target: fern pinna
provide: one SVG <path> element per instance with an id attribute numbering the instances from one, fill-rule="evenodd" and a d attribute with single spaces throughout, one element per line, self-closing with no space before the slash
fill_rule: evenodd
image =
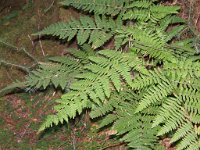
<path id="1" fill-rule="evenodd" d="M 61 39 L 66 39 L 68 42 L 76 37 L 79 45 L 87 48 L 81 48 L 81 50 L 69 50 L 70 56 L 58 57 L 50 58 L 50 62 L 41 64 L 39 68 L 30 74 L 25 82 L 27 89 L 46 87 L 52 85 L 56 88 L 60 86 L 66 92 L 56 102 L 55 109 L 57 113 L 48 116 L 41 126 L 40 131 L 68 120 L 74 118 L 85 109 L 91 110 L 90 118 L 98 118 L 102 119 L 101 128 L 106 126 L 115 131 L 120 140 L 126 143 L 130 148 L 135 149 L 147 150 L 154 149 L 158 150 L 163 148 L 159 145 L 159 140 L 166 136 L 171 139 L 170 143 L 178 150 L 199 150 L 200 146 L 200 79 L 200 64 L 199 60 L 196 56 L 193 43 L 194 39 L 185 39 L 181 37 L 184 32 L 187 28 L 185 21 L 177 16 L 179 7 L 175 6 L 171 6 L 161 5 L 158 0 L 65 0 L 60 3 L 67 7 L 73 7 L 81 11 L 87 12 L 95 17 L 81 16 L 79 20 L 73 19 L 67 23 L 56 23 L 35 34 L 58 36 Z M 113 40 L 116 50 L 102 50 L 103 46 Z M 90 45 L 92 49 L 85 45 L 86 43 Z"/>

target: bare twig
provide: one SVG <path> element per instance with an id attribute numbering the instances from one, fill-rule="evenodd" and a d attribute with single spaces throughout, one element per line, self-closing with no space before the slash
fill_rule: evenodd
<path id="1" fill-rule="evenodd" d="M 104 148 L 103 148 L 99 150 L 104 150 L 108 149 L 119 146 L 123 145 L 125 143 L 119 143 L 111 145 L 110 145 Z"/>
<path id="2" fill-rule="evenodd" d="M 65 145 L 69 143 L 66 142 L 60 145 L 56 148 L 58 150 Z"/>
<path id="3" fill-rule="evenodd" d="M 26 134 L 28 129 L 32 123 L 31 121 L 26 127 L 24 131 L 20 136 L 20 138 L 23 138 L 25 134 Z"/>
<path id="4" fill-rule="evenodd" d="M 0 39 L 0 43 L 14 50 L 20 52 L 18 51 L 23 51 L 27 56 L 33 60 L 38 64 L 38 60 L 32 55 L 24 48 L 23 47 L 19 48 L 18 47 L 11 44 L 7 42 Z"/>
<path id="5" fill-rule="evenodd" d="M 0 63 L 1 64 L 2 63 L 4 65 L 8 66 L 15 67 L 27 73 L 31 72 L 30 71 L 29 68 L 24 66 L 12 63 L 4 61 L 5 60 L 1 60 Z"/>
<path id="6" fill-rule="evenodd" d="M 74 130 L 75 126 L 75 122 L 71 122 L 73 123 L 69 123 L 72 125 L 70 127 L 72 131 L 71 134 L 72 142 L 73 150 L 76 150 L 76 142 L 75 129 Z"/>
<path id="7" fill-rule="evenodd" d="M 196 25 L 199 19 L 199 16 L 197 19 L 194 24 L 193 20 L 194 8 L 195 2 L 194 0 L 190 0 L 189 3 L 190 3 L 189 10 L 188 25 L 194 36 L 195 36 L 194 45 L 196 52 L 196 54 L 199 54 L 200 50 L 199 44 L 200 38 L 200 34 L 196 28 Z"/>
<path id="8" fill-rule="evenodd" d="M 32 55 L 24 48 L 21 48 L 21 49 L 27 56 L 33 60 L 38 64 L 39 64 L 38 60 Z"/>
<path id="9" fill-rule="evenodd" d="M 45 56 L 45 54 L 42 44 L 41 39 L 41 35 L 38 35 L 39 44 L 42 52 L 43 56 Z M 40 23 L 38 23 L 38 32 L 40 29 Z M 38 16 L 40 16 L 40 11 L 38 9 Z M 40 20 L 40 19 L 39 18 L 39 20 Z"/>
<path id="10" fill-rule="evenodd" d="M 14 78 L 13 80 L 12 78 L 6 69 L 6 71 L 7 77 L 13 82 L 14 82 Z"/>
<path id="11" fill-rule="evenodd" d="M 19 49 L 19 48 L 1 39 L 0 38 L 0 43 L 6 46 L 7 47 L 9 47 L 13 49 L 18 51 Z"/>
<path id="12" fill-rule="evenodd" d="M 41 38 L 40 34 L 38 37 L 39 37 L 39 42 L 40 46 L 43 56 L 45 56 L 45 54 L 42 44 L 40 37 Z"/>
<path id="13" fill-rule="evenodd" d="M 53 6 L 55 2 L 55 0 L 53 0 L 49 7 L 44 10 L 44 13 L 47 13 Z"/>
<path id="14" fill-rule="evenodd" d="M 33 47 L 35 46 L 34 42 L 29 34 L 28 33 L 28 38 L 29 38 Z"/>
<path id="15" fill-rule="evenodd" d="M 72 138 L 72 142 L 73 150 L 76 150 L 76 139 L 75 134 L 73 129 Z"/>

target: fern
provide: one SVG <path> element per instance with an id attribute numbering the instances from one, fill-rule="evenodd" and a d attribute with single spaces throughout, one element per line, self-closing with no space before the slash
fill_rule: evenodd
<path id="1" fill-rule="evenodd" d="M 144 0 L 142 1 L 133 1 L 130 5 L 129 3 L 128 8 L 132 8 L 128 10 L 127 10 L 123 17 L 124 20 L 128 20 L 126 19 L 132 20 L 149 21 L 157 21 L 164 18 L 169 15 L 174 14 L 176 14 L 179 9 L 179 7 L 170 6 L 156 5 L 151 1 Z"/>
<path id="2" fill-rule="evenodd" d="M 196 53 L 194 49 L 194 39 L 183 38 L 182 35 L 187 28 L 185 21 L 177 16 L 179 7 L 162 5 L 158 1 L 142 0 L 64 0 L 61 4 L 68 7 L 72 7 L 89 13 L 95 17 L 81 16 L 79 20 L 73 19 L 67 23 L 57 23 L 46 28 L 36 34 L 57 36 L 61 39 L 66 39 L 68 42 L 76 37 L 79 47 L 87 43 L 95 50 L 86 47 L 81 50 L 70 50 L 68 56 L 50 58 L 48 62 L 43 63 L 35 70 L 28 75 L 25 82 L 25 86 L 29 88 L 46 88 L 52 84 L 56 88 L 60 87 L 66 91 L 56 102 L 55 109 L 56 113 L 48 116 L 41 126 L 40 131 L 57 124 L 67 122 L 83 112 L 84 109 L 91 110 L 90 116 L 92 119 L 97 118 L 101 118 L 100 128 L 108 127 L 115 131 L 120 140 L 126 143 L 130 148 L 146 150 L 153 149 L 163 149 L 159 147 L 159 140 L 165 136 L 171 139 L 171 144 L 174 144 L 178 150 L 198 150 L 200 147 L 200 130 L 199 126 L 200 120 L 200 79 L 200 61 L 195 57 Z M 108 41 L 114 41 L 115 50 L 102 49 Z"/>
<path id="3" fill-rule="evenodd" d="M 89 49 L 86 51 L 79 51 L 75 49 L 68 49 L 68 51 L 67 51 L 71 56 L 71 58 L 66 58 L 65 56 L 61 57 L 53 57 L 49 58 L 50 62 L 40 63 L 39 68 L 33 71 L 27 76 L 26 80 L 27 90 L 32 90 L 30 89 L 35 88 L 39 89 L 41 88 L 45 89 L 50 85 L 54 85 L 55 88 L 61 87 L 62 90 L 67 89 L 67 85 L 68 86 L 75 80 L 74 76 L 82 72 L 84 64 L 88 63 L 89 62 L 88 53 L 90 57 L 91 56 L 95 54 Z"/>
<path id="4" fill-rule="evenodd" d="M 94 12 L 96 14 L 104 14 L 113 15 L 113 16 L 118 14 L 123 10 L 124 2 L 128 1 L 126 0 L 94 0 L 96 1 L 90 0 L 80 0 L 76 1 L 70 0 L 66 0 L 61 2 L 61 4 L 65 6 L 71 6 L 80 10 L 83 10 L 89 12 Z"/>
<path id="5" fill-rule="evenodd" d="M 52 126 L 53 123 L 57 125 L 59 121 L 62 123 L 64 119 L 67 123 L 69 118 L 74 118 L 77 112 L 80 114 L 84 108 L 90 108 L 94 105 L 101 105 L 105 99 L 110 97 L 113 88 L 120 92 L 122 87 L 122 81 L 121 76 L 125 80 L 127 84 L 131 84 L 132 82 L 130 71 L 136 66 L 143 64 L 137 57 L 137 56 L 132 53 L 128 54 L 123 54 L 119 52 L 108 50 L 98 51 L 99 56 L 94 56 L 89 58 L 92 64 L 89 64 L 84 67 L 84 72 L 75 76 L 79 79 L 79 82 L 73 83 L 70 87 L 71 92 L 66 94 L 61 97 L 61 100 L 58 101 L 58 105 L 56 105 L 55 110 L 59 112 L 46 120 L 39 130 L 41 131 L 48 127 Z M 145 68 L 141 68 L 137 71 L 145 72 Z M 135 62 L 132 61 L 134 58 Z M 62 116 L 65 114 L 65 117 Z"/>
<path id="6" fill-rule="evenodd" d="M 199 102 L 198 98 L 199 92 L 199 87 L 197 90 L 194 86 L 190 86 L 190 81 L 187 86 L 182 82 L 188 81 L 192 78 L 199 78 L 199 62 L 192 62 L 191 60 L 183 61 L 179 60 L 175 63 L 167 63 L 163 69 L 162 75 L 153 74 L 156 76 L 151 78 L 159 78 L 159 76 L 165 76 L 166 79 L 162 79 L 164 82 L 167 78 L 169 81 L 162 85 L 162 81 L 158 82 L 160 83 L 152 82 L 154 85 L 149 86 L 149 85 L 138 87 L 141 89 L 146 87 L 145 91 L 148 91 L 142 95 L 143 97 L 140 102 L 136 112 L 140 111 L 152 104 L 162 102 L 159 112 L 152 126 L 154 127 L 164 122 L 163 126 L 158 133 L 158 135 L 162 135 L 170 132 L 175 130 L 175 134 L 172 137 L 171 142 L 175 142 L 181 140 L 180 144 L 177 145 L 177 149 L 181 150 L 186 148 L 190 149 L 190 147 L 198 149 L 197 147 L 199 138 L 195 127 L 198 126 L 199 121 L 196 117 L 192 118 L 195 116 L 199 116 Z M 139 81 L 143 78 L 139 77 L 135 80 Z M 136 86 L 138 84 L 136 81 Z M 156 81 L 159 79 L 155 79 Z"/>
<path id="7" fill-rule="evenodd" d="M 122 141 L 129 143 L 128 146 L 134 149 L 151 149 L 157 145 L 158 145 L 157 140 L 156 134 L 158 130 L 158 128 L 151 129 L 151 124 L 155 115 L 155 109 L 154 112 L 149 109 L 139 114 L 135 114 L 134 112 L 136 108 L 138 102 L 137 102 L 139 98 L 137 94 L 138 93 L 132 93 L 132 91 L 125 88 L 122 92 L 118 93 L 116 92 L 111 95 L 110 99 L 103 104 L 99 107 L 94 107 L 90 115 L 93 118 L 105 116 L 100 125 L 100 128 L 110 125 L 112 125 L 110 129 L 116 131 L 116 135 L 120 136 Z"/>
<path id="8" fill-rule="evenodd" d="M 72 40 L 76 35 L 79 46 L 87 42 L 92 45 L 92 48 L 96 49 L 103 45 L 110 39 L 113 37 L 116 28 L 120 28 L 122 25 L 122 21 L 120 21 L 120 16 L 119 18 L 115 20 L 111 19 L 107 19 L 106 17 L 95 16 L 95 20 L 91 19 L 90 17 L 85 16 L 81 17 L 80 16 L 80 21 L 77 20 L 72 18 L 69 23 L 62 23 L 62 22 L 54 24 L 37 33 L 37 34 L 48 35 L 58 36 L 60 40 L 61 39 L 67 39 L 68 41 Z"/>

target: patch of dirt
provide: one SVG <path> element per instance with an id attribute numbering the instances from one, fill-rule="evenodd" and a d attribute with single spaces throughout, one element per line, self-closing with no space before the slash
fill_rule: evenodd
<path id="1" fill-rule="evenodd" d="M 193 26 L 196 31 L 196 34 L 200 35 L 200 0 L 174 0 L 174 4 L 177 4 L 182 7 L 181 8 L 180 16 L 185 19 L 188 20 L 188 24 Z"/>

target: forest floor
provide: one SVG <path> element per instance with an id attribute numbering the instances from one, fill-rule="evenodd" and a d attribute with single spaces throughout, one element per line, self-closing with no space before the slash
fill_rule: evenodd
<path id="1" fill-rule="evenodd" d="M 51 90 L 45 92 L 10 94 L 0 98 L 0 150 L 31 150 L 29 149 L 38 150 L 70 150 L 75 148 L 79 150 L 92 150 L 105 148 L 106 149 L 117 149 L 123 149 L 120 143 L 116 143 L 115 140 L 108 140 L 109 135 L 105 132 L 98 132 L 96 124 L 91 122 L 86 115 L 78 117 L 79 119 L 67 125 L 64 125 L 50 129 L 41 134 L 37 134 L 37 130 L 47 114 L 51 112 L 52 104 L 53 100 L 59 97 L 59 91 L 55 92 Z M 68 47 L 76 47 L 76 42 L 68 43 L 62 42 L 52 38 L 45 38 L 32 36 L 32 34 L 42 29 L 52 23 L 54 23 L 60 20 L 64 21 L 68 21 L 72 16 L 76 18 L 80 15 L 75 11 L 71 9 L 66 10 L 58 5 L 56 0 L 48 1 L 50 0 L 44 0 L 41 2 L 38 0 L 33 1 L 17 0 L 12 0 L 4 1 L 0 1 L 0 80 L 0 89 L 1 89 L 17 80 L 22 81 L 25 77 L 27 73 L 21 70 L 19 66 L 28 67 L 33 66 L 35 62 L 31 58 L 27 56 L 25 52 L 27 52 L 32 56 L 40 61 L 45 61 L 49 56 L 62 55 L 63 51 Z"/>
<path id="2" fill-rule="evenodd" d="M 45 92 L 12 94 L 0 98 L 0 150 L 27 150 L 31 149 L 42 150 L 70 150 L 75 147 L 79 150 L 93 150 L 97 149 L 122 150 L 126 148 L 120 143 L 116 143 L 114 138 L 108 142 L 109 132 L 98 132 L 97 125 L 89 120 L 87 115 L 81 116 L 75 121 L 70 124 L 47 130 L 44 134 L 36 134 L 40 124 L 46 115 L 51 112 L 53 100 L 59 97 L 59 91 L 55 92 L 51 90 Z M 0 89 L 17 80 L 22 81 L 27 74 L 19 69 L 20 66 L 30 67 L 34 65 L 34 61 L 24 53 L 23 48 L 29 53 L 40 61 L 44 61 L 47 57 L 58 55 L 63 55 L 63 51 L 68 47 L 76 47 L 76 43 L 74 42 L 68 44 L 63 41 L 61 42 L 52 38 L 45 38 L 32 36 L 32 34 L 42 29 L 50 24 L 61 20 L 64 21 L 68 21 L 72 16 L 78 18 L 80 14 L 71 9 L 66 10 L 58 5 L 56 0 L 44 0 L 41 2 L 38 0 L 33 1 L 31 0 L 2 0 L 0 3 Z M 200 0 L 196 0 L 192 8 L 193 14 L 191 17 L 188 11 L 190 8 L 192 1 L 174 0 L 174 1 L 166 2 L 171 5 L 177 4 L 181 6 L 180 16 L 191 22 L 194 26 L 194 36 L 200 36 Z M 164 141 L 165 145 L 168 141 Z M 3 2 L 6 3 L 4 6 Z"/>

